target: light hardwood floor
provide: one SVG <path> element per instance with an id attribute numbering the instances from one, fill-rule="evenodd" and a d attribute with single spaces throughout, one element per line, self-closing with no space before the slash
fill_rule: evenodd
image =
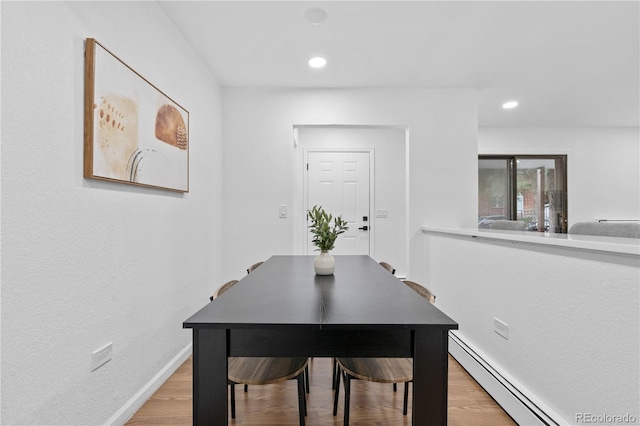
<path id="1" fill-rule="evenodd" d="M 489 426 L 516 425 L 513 421 L 450 355 L 449 360 L 449 385 L 448 414 L 449 426 Z M 247 394 L 239 384 L 236 389 L 236 419 L 228 422 L 232 425 L 298 425 L 298 414 L 296 382 L 292 380 L 280 384 L 257 386 L 250 386 Z M 192 361 L 190 357 L 143 406 L 129 421 L 126 425 L 192 425 Z M 402 416 L 403 386 L 398 386 L 398 392 L 394 393 L 391 385 L 352 380 L 350 425 L 411 425 L 411 397 L 409 401 L 409 415 Z M 341 388 L 337 417 L 332 417 L 333 393 L 331 386 L 331 360 L 327 358 L 313 358 L 310 363 L 310 391 L 308 395 L 306 424 L 310 426 L 321 425 L 342 425 L 344 393 Z"/>

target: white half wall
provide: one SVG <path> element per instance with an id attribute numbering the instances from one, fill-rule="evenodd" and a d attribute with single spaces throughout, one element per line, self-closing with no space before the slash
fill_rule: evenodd
<path id="1" fill-rule="evenodd" d="M 547 413 L 560 417 L 559 424 L 580 424 L 579 414 L 634 416 L 636 423 L 639 419 L 640 383 L 640 316 L 638 308 L 640 293 L 640 262 L 638 256 L 509 241 L 503 241 L 429 232 L 425 237 L 430 284 L 437 296 L 437 306 L 459 323 L 458 336 L 477 350 L 484 359 L 491 360 L 491 367 L 519 384 L 519 389 L 540 407 L 548 407 Z M 494 331 L 494 317 L 508 325 L 508 340 Z"/>
<path id="2" fill-rule="evenodd" d="M 478 148 L 479 154 L 566 154 L 568 158 L 568 216 L 569 226 L 576 222 L 606 219 L 640 220 L 640 133 L 638 128 L 602 128 L 592 127 L 570 128 L 510 128 L 486 127 L 479 129 L 479 137 Z"/>
<path id="3" fill-rule="evenodd" d="M 220 90 L 214 79 L 155 2 L 2 2 L 2 292 L 1 305 L 2 335 L 1 425 L 101 425 L 118 413 L 169 364 L 187 351 L 192 339 L 190 330 L 182 329 L 182 322 L 204 305 L 220 278 L 221 123 Z M 190 111 L 190 192 L 185 194 L 93 180 L 83 179 L 84 39 L 94 37 L 126 63 Z M 112 341 L 113 359 L 92 372 L 90 353 Z"/>
<path id="4" fill-rule="evenodd" d="M 242 278 L 249 265 L 275 254 L 295 254 L 295 217 L 302 218 L 305 212 L 289 209 L 288 219 L 279 219 L 278 205 L 293 206 L 298 196 L 296 183 L 303 178 L 296 173 L 297 153 L 293 145 L 293 125 L 399 126 L 407 128 L 409 133 L 408 158 L 409 211 L 406 241 L 408 248 L 408 276 L 418 276 L 425 263 L 420 227 L 426 223 L 445 227 L 472 226 L 477 223 L 477 96 L 475 90 L 380 89 L 340 89 L 296 90 L 225 88 L 223 92 L 223 155 L 225 160 L 223 166 L 223 242 L 223 280 Z"/>

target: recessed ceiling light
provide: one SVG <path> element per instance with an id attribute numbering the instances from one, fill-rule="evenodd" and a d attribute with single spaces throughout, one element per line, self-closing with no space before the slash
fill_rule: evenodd
<path id="1" fill-rule="evenodd" d="M 305 17 L 310 23 L 314 25 L 318 25 L 324 21 L 327 17 L 327 16 L 326 12 L 322 9 L 318 8 L 310 8 L 312 9 L 308 9 L 305 13 Z"/>
<path id="2" fill-rule="evenodd" d="M 315 68 L 321 68 L 325 66 L 327 61 L 324 57 L 313 57 L 308 62 L 310 67 Z"/>
<path id="3" fill-rule="evenodd" d="M 512 109 L 517 107 L 518 106 L 518 102 L 516 101 L 506 101 L 502 106 L 503 109 Z"/>

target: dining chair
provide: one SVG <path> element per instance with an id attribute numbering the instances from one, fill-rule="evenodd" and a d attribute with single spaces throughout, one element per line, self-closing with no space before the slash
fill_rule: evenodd
<path id="1" fill-rule="evenodd" d="M 249 274 L 265 262 L 261 261 L 250 266 L 247 270 L 247 274 Z"/>
<path id="2" fill-rule="evenodd" d="M 309 393 L 309 382 L 310 374 L 309 376 L 308 365 L 305 369 L 305 382 L 304 380 L 306 393 Z M 247 274 L 249 274 L 260 266 L 264 263 L 264 261 L 260 261 L 260 262 L 255 263 L 248 268 L 247 270 Z M 244 389 L 246 393 L 247 390 L 247 385 L 245 383 Z"/>
<path id="3" fill-rule="evenodd" d="M 392 274 L 395 275 L 396 270 L 395 269 L 395 268 L 388 263 L 383 261 L 378 263 Z"/>
<path id="4" fill-rule="evenodd" d="M 336 377 L 339 371 L 336 359 L 334 357 L 332 360 L 332 390 L 336 389 L 335 388 L 336 381 Z M 380 265 L 391 273 L 391 274 L 395 275 L 396 270 L 393 266 L 386 262 L 382 261 L 383 262 L 379 262 Z M 394 384 L 394 390 L 396 389 Z"/>
<path id="5" fill-rule="evenodd" d="M 228 357 L 228 381 L 230 389 L 231 416 L 234 420 L 236 416 L 235 403 L 235 384 L 244 384 L 244 391 L 247 392 L 247 385 L 260 385 L 273 384 L 292 379 L 297 379 L 299 414 L 299 425 L 305 426 L 306 406 L 305 383 L 308 372 L 308 358 L 304 357 Z M 217 299 L 225 292 L 235 285 L 239 280 L 231 280 L 218 288 L 210 298 L 212 302 Z"/>
<path id="6" fill-rule="evenodd" d="M 231 280 L 226 283 L 218 288 L 218 290 L 217 288 L 211 297 L 210 295 L 210 300 L 212 301 L 225 291 L 227 290 L 238 282 L 238 280 Z"/>
<path id="7" fill-rule="evenodd" d="M 403 415 L 407 415 L 408 409 L 408 400 L 409 382 L 413 382 L 413 358 L 369 358 L 337 357 L 337 370 L 334 386 L 335 390 L 334 397 L 333 416 L 337 415 L 340 381 L 342 376 L 344 380 L 345 397 L 344 404 L 344 426 L 349 425 L 349 413 L 351 380 L 355 379 L 381 383 L 393 383 L 395 393 L 397 383 L 404 383 Z M 434 305 L 436 297 L 429 289 L 413 281 L 403 280 L 404 283 Z"/>
<path id="8" fill-rule="evenodd" d="M 436 296 L 427 288 L 415 282 L 408 280 L 403 280 L 403 284 L 404 283 L 420 295 L 429 301 L 431 304 L 435 304 Z"/>

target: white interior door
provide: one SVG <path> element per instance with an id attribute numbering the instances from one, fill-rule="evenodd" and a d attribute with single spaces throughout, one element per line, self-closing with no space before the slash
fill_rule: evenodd
<path id="1" fill-rule="evenodd" d="M 306 212 L 316 205 L 321 206 L 335 217 L 340 215 L 347 222 L 349 229 L 343 234 L 338 237 L 332 254 L 370 255 L 370 237 L 371 227 L 370 204 L 370 152 L 324 152 L 308 151 L 307 156 L 307 189 Z M 312 234 L 307 232 L 307 254 L 315 254 L 315 248 L 312 244 Z"/>

